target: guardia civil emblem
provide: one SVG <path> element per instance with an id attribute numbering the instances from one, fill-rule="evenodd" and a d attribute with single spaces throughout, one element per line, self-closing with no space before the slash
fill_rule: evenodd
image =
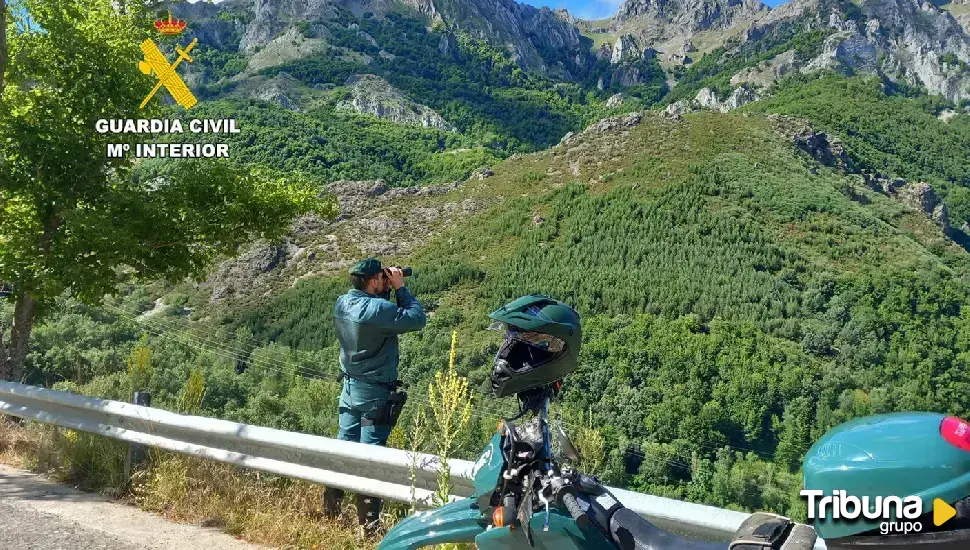
<path id="1" fill-rule="evenodd" d="M 196 104 L 197 100 L 176 71 L 182 61 L 193 62 L 193 58 L 189 54 L 199 41 L 196 37 L 184 50 L 179 45 L 175 48 L 178 58 L 171 64 L 152 39 L 145 39 L 140 46 L 145 58 L 138 63 L 140 71 L 147 75 L 153 75 L 159 80 L 140 105 L 142 110 L 163 85 L 175 101 L 185 109 L 189 109 Z M 155 22 L 155 27 L 159 33 L 168 36 L 174 36 L 179 34 L 186 28 L 186 22 L 173 18 L 169 12 L 168 20 L 160 20 Z"/>

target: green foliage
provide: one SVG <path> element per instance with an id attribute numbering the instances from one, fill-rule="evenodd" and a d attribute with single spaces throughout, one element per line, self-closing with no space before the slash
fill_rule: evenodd
<path id="1" fill-rule="evenodd" d="M 457 340 L 457 333 L 453 331 L 448 370 L 436 372 L 433 381 L 428 384 L 428 397 L 430 413 L 431 439 L 434 453 L 441 458 L 438 477 L 438 486 L 435 496 L 438 505 L 446 504 L 450 499 L 450 470 L 449 461 L 456 447 L 456 441 L 463 437 L 470 421 L 472 404 L 467 378 L 458 375 L 455 369 L 455 360 Z"/>
<path id="2" fill-rule="evenodd" d="M 941 99 L 922 95 L 913 96 L 913 92 L 902 88 L 897 91 L 876 77 L 845 78 L 837 75 L 826 74 L 792 79 L 781 85 L 772 97 L 745 108 L 755 112 L 786 114 L 806 118 L 823 129 L 838 134 L 844 141 L 851 154 L 862 166 L 886 175 L 931 182 L 942 188 L 970 185 L 970 125 L 963 123 L 949 124 L 938 119 L 936 115 L 946 105 Z"/>
<path id="3" fill-rule="evenodd" d="M 146 391 L 150 385 L 153 373 L 152 354 L 151 350 L 146 344 L 148 339 L 144 337 L 134 349 L 128 359 L 128 366 L 127 370 L 130 383 L 130 393 Z"/>
<path id="4" fill-rule="evenodd" d="M 306 38 L 313 38 L 314 34 L 313 32 L 311 23 L 307 21 L 301 21 L 296 24 L 296 27 L 301 34 Z"/>
<path id="5" fill-rule="evenodd" d="M 970 188 L 962 187 L 956 187 L 950 190 L 945 199 L 948 209 L 949 218 L 952 225 L 959 228 L 964 223 L 970 222 Z"/>
<path id="6" fill-rule="evenodd" d="M 319 55 L 286 63 L 280 66 L 264 69 L 260 74 L 277 74 L 284 71 L 297 79 L 308 84 L 325 84 L 342 85 L 350 76 L 362 72 L 367 72 L 367 67 L 359 63 L 345 60 L 328 55 Z"/>
<path id="7" fill-rule="evenodd" d="M 794 50 L 796 59 L 803 62 L 819 54 L 825 39 L 832 32 L 830 29 L 809 31 L 802 30 L 793 23 L 772 30 L 770 35 L 758 40 L 746 42 L 735 48 L 728 46 L 722 46 L 706 54 L 699 60 L 678 74 L 678 84 L 666 95 L 665 102 L 672 103 L 681 99 L 693 98 L 700 89 L 706 87 L 710 88 L 720 97 L 726 97 L 732 90 L 731 77 L 743 68 L 756 65 L 789 50 Z"/>
<path id="8" fill-rule="evenodd" d="M 960 61 L 958 57 L 953 52 L 950 52 L 939 55 L 939 62 L 942 64 L 950 64 L 957 65 Z"/>
<path id="9" fill-rule="evenodd" d="M 205 393 L 206 388 L 204 378 L 200 371 L 194 370 L 190 374 L 180 395 L 177 407 L 177 412 L 184 414 L 195 414 L 200 410 Z"/>
<path id="10" fill-rule="evenodd" d="M 325 182 L 340 180 L 383 179 L 391 185 L 412 185 L 418 183 L 450 182 L 466 178 L 475 168 L 498 161 L 494 151 L 479 147 L 473 140 L 452 132 L 397 124 L 368 116 L 339 113 L 323 108 L 307 113 L 298 113 L 265 103 L 224 100 L 204 103 L 198 107 L 199 116 L 222 116 L 227 112 L 232 112 L 242 132 L 227 136 L 227 140 L 240 161 L 271 167 L 286 173 L 299 171 Z"/>
<path id="11" fill-rule="evenodd" d="M 228 7 L 230 8 L 219 10 L 216 16 L 219 20 L 232 23 L 247 24 L 252 21 L 254 14 L 253 10 L 249 10 L 242 7 Z"/>
<path id="12" fill-rule="evenodd" d="M 201 53 L 196 53 L 194 58 L 199 67 L 203 67 L 202 79 L 205 81 L 216 82 L 230 78 L 242 72 L 246 69 L 248 63 L 245 55 L 237 51 L 226 51 L 214 48 L 208 47 L 202 49 Z"/>
<path id="13" fill-rule="evenodd" d="M 0 101 L 0 142 L 4 143 L 0 161 L 0 280 L 12 284 L 17 307 L 9 344 L 0 345 L 0 377 L 19 379 L 34 319 L 65 291 L 85 301 L 97 300 L 119 282 L 133 277 L 178 279 L 203 273 L 215 256 L 232 254 L 237 246 L 258 236 L 280 235 L 293 217 L 313 210 L 325 216 L 333 213 L 334 203 L 317 199 L 315 186 L 298 176 L 274 177 L 261 170 L 222 161 L 190 160 L 171 164 L 156 178 L 137 180 L 131 158 L 109 159 L 104 155 L 108 142 L 134 143 L 135 134 L 114 135 L 96 132 L 94 123 L 100 119 L 149 117 L 157 115 L 156 109 L 140 110 L 141 97 L 152 81 L 131 67 L 139 56 L 138 42 L 145 34 L 145 15 L 142 9 L 119 11 L 108 0 L 25 1 L 20 17 L 28 17 L 39 26 L 14 33 L 9 40 L 11 63 Z M 86 70 L 91 51 L 101 51 L 97 72 Z"/>
<path id="14" fill-rule="evenodd" d="M 97 377 L 110 374 L 124 367 L 131 352 L 131 345 L 121 346 L 122 343 L 132 343 L 138 339 L 138 333 L 131 326 L 115 323 L 112 316 L 69 299 L 59 299 L 53 309 L 58 313 L 35 328 L 32 335 L 32 348 L 27 360 L 29 364 L 44 364 L 43 370 L 28 371 L 27 383 L 48 386 L 62 380 L 69 380 L 82 385 Z M 123 397 L 129 389 L 127 382 L 121 392 L 122 399 L 126 400 L 131 397 Z"/>
<path id="15" fill-rule="evenodd" d="M 512 191 L 498 208 L 459 226 L 411 258 L 417 274 L 409 283 L 426 304 L 451 303 L 435 310 L 427 328 L 402 343 L 402 375 L 411 380 L 423 380 L 439 369 L 432 359 L 447 349 L 449 332 L 457 325 L 470 333 L 458 363 L 474 386 L 483 387 L 496 342 L 478 334 L 488 311 L 521 293 L 544 292 L 574 304 L 584 317 L 584 348 L 580 369 L 567 380 L 564 406 L 593 413 L 589 424 L 571 421 L 573 433 L 591 423 L 609 444 L 598 467 L 606 480 L 657 493 L 720 504 L 799 514 L 797 468 L 807 448 L 829 427 L 864 414 L 911 409 L 967 413 L 965 363 L 970 347 L 965 311 L 970 295 L 961 277 L 967 268 L 965 260 L 953 271 L 882 219 L 882 202 L 870 209 L 844 196 L 839 175 L 809 172 L 801 158 L 758 123 L 736 117 L 697 115 L 678 136 L 663 135 L 656 125 L 641 129 L 623 172 L 597 193 L 580 184 L 558 186 L 528 161 L 491 185 L 497 192 L 506 180 Z M 338 280 L 308 281 L 254 307 L 240 316 L 256 335 L 309 349 L 333 346 L 329 306 L 347 284 Z M 681 176 L 666 176 L 655 168 L 685 166 Z M 676 138 L 690 144 L 690 150 L 665 146 Z M 551 189 L 526 198 L 517 195 L 540 186 Z M 538 209 L 546 221 L 535 228 L 530 219 Z"/>
<path id="16" fill-rule="evenodd" d="M 406 444 L 409 452 L 408 456 L 409 460 L 409 478 L 411 491 L 410 496 L 410 503 L 412 512 L 416 511 L 418 500 L 416 495 L 417 473 L 419 469 L 418 461 L 420 457 L 420 453 L 425 450 L 425 444 L 428 438 L 429 417 L 425 408 L 421 407 L 418 413 L 413 415 L 410 429 L 407 432 Z M 393 437 L 389 439 L 388 444 L 393 447 L 392 442 Z M 401 430 L 400 426 L 396 426 L 394 430 Z"/>

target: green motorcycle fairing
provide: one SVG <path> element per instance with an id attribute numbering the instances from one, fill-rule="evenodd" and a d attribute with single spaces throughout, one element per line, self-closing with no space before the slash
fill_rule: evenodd
<path id="1" fill-rule="evenodd" d="M 444 543 L 475 543 L 479 550 L 532 550 L 520 526 L 497 528 L 491 526 L 492 507 L 490 501 L 497 487 L 505 465 L 501 450 L 502 433 L 498 430 L 487 445 L 473 468 L 474 496 L 431 510 L 419 511 L 401 521 L 388 531 L 377 550 L 409 550 Z M 581 529 L 569 515 L 550 506 L 550 530 L 544 531 L 545 511 L 537 512 L 530 522 L 536 549 L 561 550 L 611 550 L 615 547 L 592 526 Z"/>
<path id="2" fill-rule="evenodd" d="M 408 550 L 428 545 L 436 544 L 474 541 L 476 536 L 485 531 L 491 521 L 491 510 L 489 502 L 499 480 L 504 464 L 501 448 L 502 437 L 501 431 L 497 431 L 481 454 L 472 471 L 474 493 L 471 498 L 459 500 L 433 510 L 419 511 L 401 521 L 389 530 L 377 550 Z"/>
<path id="3" fill-rule="evenodd" d="M 473 540 L 479 550 L 615 550 L 615 546 L 590 524 L 586 528 L 582 528 L 566 513 L 556 508 L 549 508 L 550 527 L 548 531 L 544 531 L 545 511 L 537 512 L 530 522 L 534 544 L 534 547 L 530 546 L 521 527 L 516 525 L 514 529 L 508 527 L 487 529 Z"/>
<path id="4" fill-rule="evenodd" d="M 396 524 L 381 541 L 378 550 L 410 550 L 432 545 L 450 543 L 473 542 L 479 534 L 484 532 L 490 520 L 478 508 L 473 499 L 462 499 L 432 510 L 418 511 Z"/>
<path id="5" fill-rule="evenodd" d="M 481 512 L 472 499 L 463 499 L 433 510 L 420 511 L 401 521 L 390 530 L 379 545 L 377 550 L 410 550 L 444 543 L 474 543 L 479 550 L 615 550 L 615 546 L 593 527 L 580 528 L 570 516 L 555 508 L 550 508 L 550 529 L 544 532 L 545 512 L 538 512 L 530 522 L 535 546 L 530 546 L 520 526 L 496 528 L 490 526 L 490 518 Z"/>
<path id="6" fill-rule="evenodd" d="M 491 496 L 497 486 L 505 464 L 501 448 L 502 442 L 502 430 L 497 430 L 474 465 L 471 474 L 472 474 L 474 491 L 472 498 L 478 500 L 480 506 L 484 509 L 488 508 Z"/>

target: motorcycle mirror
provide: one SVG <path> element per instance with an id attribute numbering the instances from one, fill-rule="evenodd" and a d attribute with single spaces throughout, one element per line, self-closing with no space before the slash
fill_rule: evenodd
<path id="1" fill-rule="evenodd" d="M 565 457 L 573 462 L 577 462 L 581 461 L 581 456 L 579 452 L 572 443 L 561 422 L 560 421 L 557 425 L 556 433 L 560 446 Z"/>

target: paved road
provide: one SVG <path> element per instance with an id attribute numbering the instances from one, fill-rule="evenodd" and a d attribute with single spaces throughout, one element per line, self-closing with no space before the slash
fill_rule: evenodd
<path id="1" fill-rule="evenodd" d="M 0 550 L 252 550 L 264 550 L 265 547 L 248 544 L 216 530 L 196 526 L 171 523 L 156 515 L 95 495 L 81 492 L 30 473 L 0 464 Z"/>
<path id="2" fill-rule="evenodd" d="M 84 550 L 136 550 L 140 547 L 128 543 L 121 539 L 52 514 L 38 512 L 27 507 L 14 505 L 0 500 L 0 521 L 2 525 L 0 532 L 0 549 L 49 550 L 71 549 Z"/>

